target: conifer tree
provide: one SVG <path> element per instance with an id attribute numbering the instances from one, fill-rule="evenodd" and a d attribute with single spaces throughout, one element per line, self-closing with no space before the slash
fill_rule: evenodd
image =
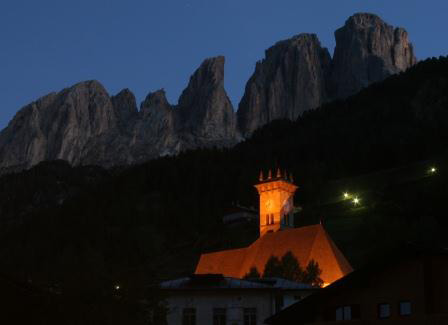
<path id="1" fill-rule="evenodd" d="M 244 279 L 247 279 L 260 278 L 261 276 L 258 270 L 254 265 L 250 270 L 244 277 Z"/>
<path id="2" fill-rule="evenodd" d="M 308 264 L 305 270 L 302 269 L 298 260 L 290 250 L 280 259 L 275 256 L 271 256 L 267 262 L 264 269 L 263 278 L 270 277 L 277 277 L 301 283 L 309 284 L 314 286 L 321 287 L 324 281 L 320 277 L 322 271 L 316 261 L 312 259 Z M 244 278 L 253 277 L 257 277 L 258 271 L 254 266 Z M 248 276 L 251 274 L 255 276 Z"/>
<path id="3" fill-rule="evenodd" d="M 303 280 L 302 278 L 303 283 L 311 284 L 312 285 L 317 287 L 321 287 L 323 285 L 323 281 L 320 277 L 322 271 L 319 267 L 318 263 L 314 260 L 312 258 L 308 264 L 303 275 Z"/>
<path id="4" fill-rule="evenodd" d="M 267 262 L 264 269 L 263 276 L 264 278 L 269 277 L 283 277 L 283 272 L 281 263 L 277 256 L 271 256 Z"/>
<path id="5" fill-rule="evenodd" d="M 287 279 L 292 281 L 301 282 L 303 277 L 303 270 L 300 265 L 297 259 L 291 251 L 288 251 L 281 259 L 281 273 L 283 278 Z"/>

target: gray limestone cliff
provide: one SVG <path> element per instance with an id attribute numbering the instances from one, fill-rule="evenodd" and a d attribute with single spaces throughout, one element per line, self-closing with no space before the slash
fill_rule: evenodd
<path id="1" fill-rule="evenodd" d="M 415 57 L 412 44 L 409 42 L 407 32 L 402 28 L 395 28 L 387 24 L 374 14 L 360 13 L 350 17 L 343 26 L 335 32 L 336 44 L 333 60 L 332 83 L 334 97 L 343 98 L 349 96 L 357 92 L 371 83 L 381 81 L 391 75 L 405 70 L 415 64 L 417 61 Z"/>
<path id="2" fill-rule="evenodd" d="M 238 125 L 243 134 L 248 135 L 256 129 L 272 120 L 284 118 L 295 119 L 305 111 L 320 106 L 327 98 L 325 82 L 330 71 L 331 58 L 327 49 L 322 47 L 315 34 L 301 34 L 288 40 L 279 42 L 266 51 L 265 59 L 257 63 L 254 73 L 247 84 L 244 95 L 240 103 L 238 113 Z"/>
<path id="3" fill-rule="evenodd" d="M 27 168 L 43 160 L 63 159 L 75 164 L 81 163 L 84 152 L 91 141 L 117 127 L 117 121 L 112 103 L 108 94 L 102 85 L 95 81 L 88 81 L 73 86 L 57 94 L 53 93 L 43 97 L 20 110 L 9 124 L 0 134 L 0 167 L 20 166 Z"/>
<path id="4" fill-rule="evenodd" d="M 205 60 L 191 77 L 187 87 L 180 96 L 177 109 L 177 124 L 179 132 L 187 144 L 201 143 L 205 139 L 216 144 L 235 143 L 235 139 L 237 138 L 236 119 L 233 107 L 224 88 L 224 64 L 225 60 L 223 56 L 217 57 Z"/>
<path id="5" fill-rule="evenodd" d="M 237 136 L 235 117 L 232 106 L 224 89 L 224 57 L 216 57 L 204 61 L 191 78 L 189 83 L 179 100 L 179 105 L 173 106 L 168 103 L 163 89 L 148 94 L 138 110 L 134 94 L 126 88 L 114 96 L 110 96 L 98 81 L 88 81 L 79 83 L 58 93 L 52 93 L 37 100 L 21 109 L 5 129 L 0 132 L 0 168 L 7 171 L 28 168 L 42 161 L 62 159 L 76 165 L 98 164 L 107 167 L 142 162 L 163 155 L 173 155 L 183 150 L 200 147 L 233 145 L 238 141 Z"/>
<path id="6" fill-rule="evenodd" d="M 205 60 L 193 74 L 175 106 L 167 101 L 164 89 L 149 93 L 138 109 L 134 94 L 128 88 L 111 97 L 98 81 L 81 82 L 58 93 L 51 93 L 22 108 L 5 129 L 0 132 L 0 171 L 12 171 L 28 168 L 44 160 L 63 159 L 75 165 L 97 164 L 107 167 L 141 162 L 163 155 L 173 155 L 187 149 L 215 146 L 230 146 L 251 135 L 253 131 L 275 119 L 295 119 L 308 110 L 316 108 L 329 100 L 350 96 L 370 84 L 384 79 L 392 74 L 405 70 L 416 63 L 412 45 L 405 30 L 388 25 L 375 15 L 362 13 L 351 16 L 343 26 L 335 32 L 336 46 L 333 59 L 314 34 L 301 34 L 277 43 L 266 51 L 264 59 L 256 64 L 255 71 L 248 81 L 236 114 L 224 88 L 224 57 L 220 56 Z"/>
<path id="7" fill-rule="evenodd" d="M 401 28 L 395 28 L 385 23 L 377 15 L 360 13 L 350 17 L 342 27 L 335 32 L 336 48 L 332 59 L 325 48 L 322 48 L 315 34 L 302 34 L 278 43 L 266 51 L 265 59 L 257 63 L 255 71 L 247 83 L 244 95 L 239 105 L 238 116 L 238 125 L 244 136 L 249 136 L 254 130 L 275 119 L 284 118 L 295 119 L 305 111 L 316 108 L 323 103 L 333 99 L 344 98 L 353 94 L 374 82 L 381 81 L 391 75 L 407 69 L 416 63 L 412 45 L 408 39 L 407 32 Z"/>
<path id="8" fill-rule="evenodd" d="M 175 128 L 175 113 L 173 108 L 168 101 L 164 90 L 161 89 L 149 94 L 141 104 L 140 108 L 139 117 L 134 129 L 132 139 L 130 145 L 132 147 L 134 160 L 140 162 L 154 156 L 176 154 L 182 149 L 177 136 Z M 147 152 L 151 152 L 150 156 Z"/>
<path id="9" fill-rule="evenodd" d="M 135 96 L 130 90 L 126 88 L 121 91 L 116 95 L 111 97 L 111 101 L 114 109 L 114 113 L 119 122 L 120 127 L 124 130 L 129 130 L 133 125 L 135 121 L 138 116 L 138 112 L 136 100 Z"/>

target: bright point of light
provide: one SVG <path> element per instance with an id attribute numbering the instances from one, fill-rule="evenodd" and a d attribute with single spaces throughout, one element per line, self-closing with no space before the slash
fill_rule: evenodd
<path id="1" fill-rule="evenodd" d="M 349 193 L 345 192 L 344 191 L 343 196 L 346 200 L 349 196 Z"/>
<path id="2" fill-rule="evenodd" d="M 358 205 L 360 201 L 359 198 L 355 197 L 353 200 L 353 203 L 356 205 Z"/>
<path id="3" fill-rule="evenodd" d="M 120 288 L 120 286 L 119 285 L 115 285 L 114 289 L 115 287 L 115 290 L 119 290 Z"/>
<path id="4" fill-rule="evenodd" d="M 431 173 L 434 173 L 438 170 L 434 167 L 431 167 L 430 170 Z"/>

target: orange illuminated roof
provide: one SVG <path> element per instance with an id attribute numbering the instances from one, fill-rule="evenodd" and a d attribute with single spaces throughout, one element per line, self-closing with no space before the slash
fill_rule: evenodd
<path id="1" fill-rule="evenodd" d="M 212 253 L 202 254 L 196 269 L 195 273 L 200 274 L 219 273 L 229 277 L 241 278 L 248 273 L 251 267 L 255 266 L 261 274 L 263 273 L 265 264 L 271 256 L 276 256 L 280 258 L 286 253 L 290 251 L 296 256 L 301 266 L 305 268 L 308 264 L 310 260 L 314 259 L 322 270 L 321 277 L 325 284 L 331 283 L 351 272 L 352 268 L 344 256 L 337 247 L 323 227 L 319 224 L 305 227 L 281 230 L 276 232 L 268 233 L 258 239 L 249 246 L 245 248 L 221 251 Z"/>

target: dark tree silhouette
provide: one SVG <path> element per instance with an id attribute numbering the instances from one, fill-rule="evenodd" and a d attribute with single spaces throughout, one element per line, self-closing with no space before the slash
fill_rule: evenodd
<path id="1" fill-rule="evenodd" d="M 300 265 L 297 259 L 291 251 L 288 251 L 281 259 L 281 261 L 282 277 L 286 279 L 298 282 L 301 282 L 303 279 L 303 270 Z"/>
<path id="2" fill-rule="evenodd" d="M 264 270 L 263 275 L 264 278 L 269 277 L 283 277 L 283 268 L 280 260 L 275 256 L 271 256 L 266 263 Z"/>
<path id="3" fill-rule="evenodd" d="M 273 277 L 277 277 L 301 283 L 304 283 L 319 287 L 322 286 L 323 282 L 320 276 L 322 272 L 317 262 L 313 260 L 309 262 L 305 270 L 302 269 L 298 260 L 292 252 L 288 251 L 281 259 L 275 256 L 271 256 L 267 262 L 263 274 L 263 278 Z M 252 267 L 250 272 L 256 267 Z"/>
<path id="4" fill-rule="evenodd" d="M 249 279 L 260 278 L 261 276 L 261 275 L 258 270 L 254 265 L 250 270 L 244 277 L 244 279 Z"/>
<path id="5" fill-rule="evenodd" d="M 308 264 L 303 274 L 302 282 L 307 283 L 317 287 L 321 287 L 323 285 L 323 281 L 320 277 L 322 271 L 319 267 L 318 263 L 314 260 L 312 258 Z"/>

